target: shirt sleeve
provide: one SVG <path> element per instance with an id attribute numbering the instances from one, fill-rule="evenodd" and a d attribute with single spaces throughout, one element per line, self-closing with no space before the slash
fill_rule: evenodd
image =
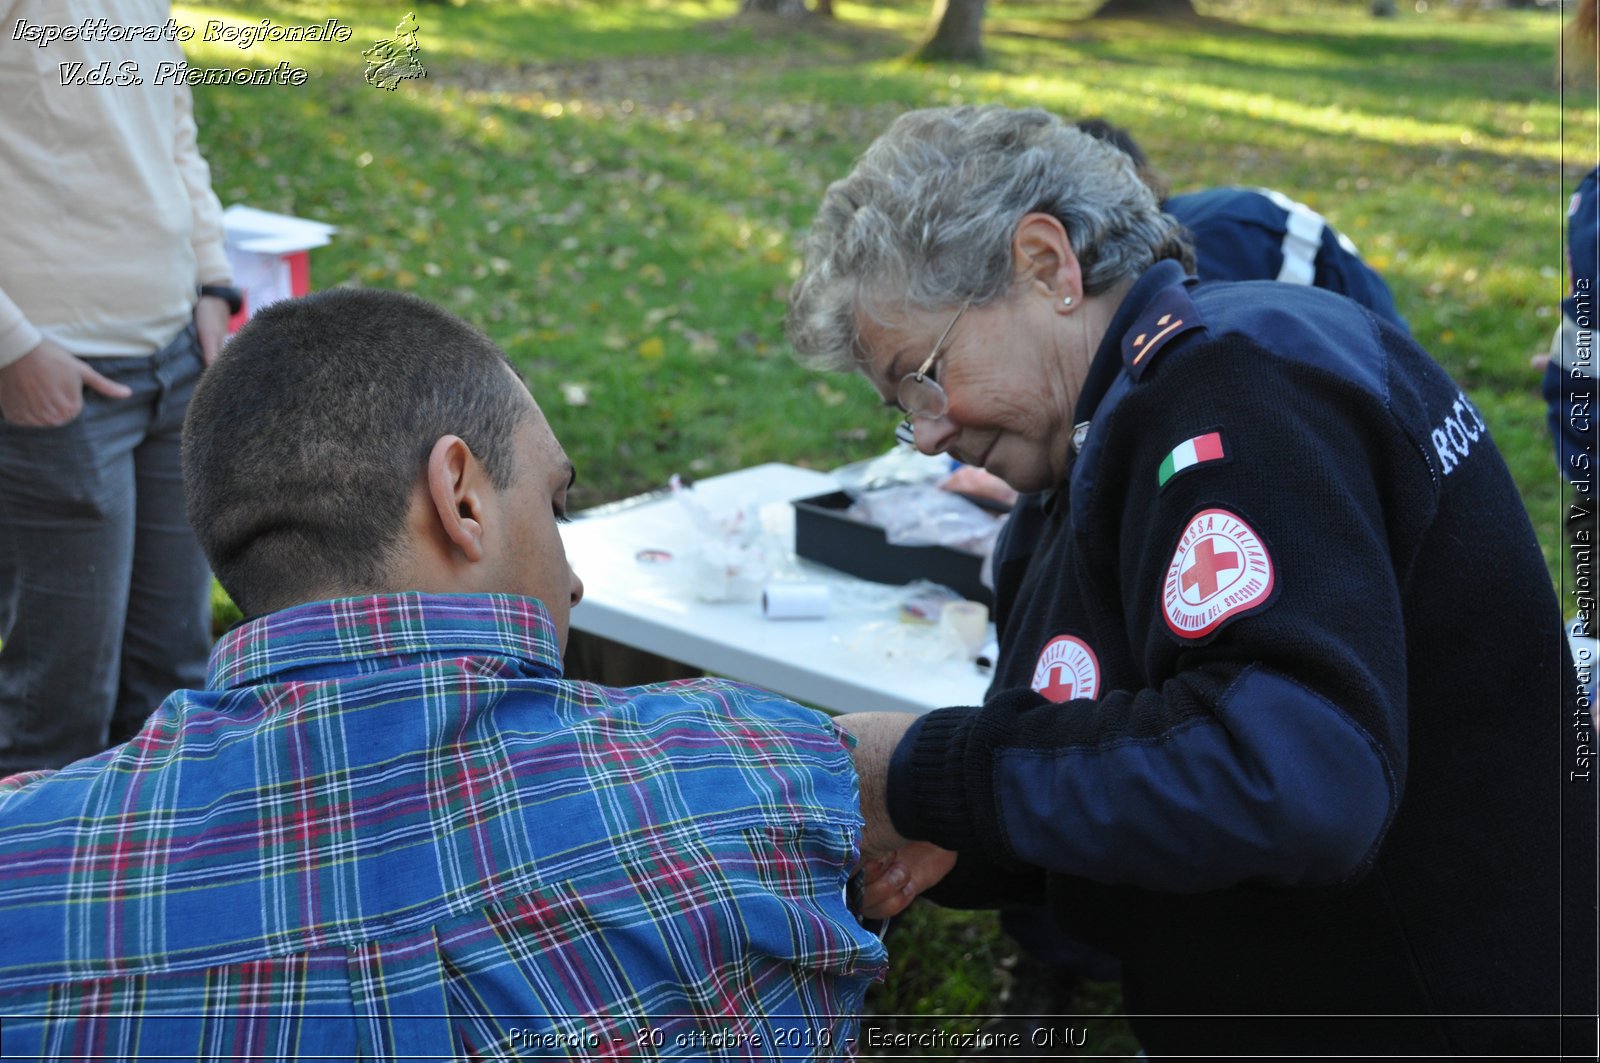
<path id="1" fill-rule="evenodd" d="M 1160 386 L 1141 386 L 1122 402 L 1102 455 L 1096 494 L 1084 501 L 1078 557 L 1126 634 L 1129 669 L 1146 678 L 1142 689 L 1111 689 L 1096 699 L 1054 704 L 1028 688 L 995 691 L 980 709 L 942 709 L 926 716 L 890 769 L 891 814 L 902 833 L 962 851 L 979 850 L 1001 869 L 1031 865 L 1104 883 L 1192 893 L 1249 882 L 1285 886 L 1327 885 L 1357 878 L 1369 867 L 1404 786 L 1407 686 L 1401 568 L 1387 511 L 1406 490 L 1408 507 L 1427 509 L 1431 480 L 1426 463 L 1376 398 L 1332 376 L 1291 367 L 1246 345 L 1160 366 Z M 1271 571 L 1271 591 L 1244 589 L 1212 629 L 1177 631 L 1171 597 L 1205 513 L 1225 514 L 1250 536 L 1218 537 L 1207 548 L 1214 569 L 1243 565 L 1253 537 Z M 1195 466 L 1161 485 L 1157 471 L 1173 443 L 1220 431 L 1229 459 Z"/>
<path id="2" fill-rule="evenodd" d="M 29 322 L 19 306 L 0 288 L 0 368 L 10 365 L 35 348 L 43 339 L 42 333 Z"/>
<path id="3" fill-rule="evenodd" d="M 196 258 L 196 284 L 232 281 L 232 270 L 225 251 L 221 203 L 211 187 L 209 166 L 198 150 L 196 124 L 194 119 L 192 96 L 188 85 L 179 85 L 172 90 L 174 105 L 174 149 L 177 166 L 188 193 L 192 212 L 191 241 Z M 180 50 L 174 58 L 182 60 Z"/>

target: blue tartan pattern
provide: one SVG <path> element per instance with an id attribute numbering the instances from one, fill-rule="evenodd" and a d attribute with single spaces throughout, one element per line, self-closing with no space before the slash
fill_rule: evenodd
<path id="1" fill-rule="evenodd" d="M 242 1058 L 848 1058 L 866 987 L 886 970 L 883 944 L 854 920 L 843 899 L 862 829 L 853 766 L 827 716 L 746 685 L 711 679 L 618 690 L 562 679 L 554 628 L 538 601 L 508 596 L 399 594 L 313 603 L 254 620 L 233 630 L 214 648 L 206 690 L 173 694 L 134 741 L 60 770 L 0 780 L 0 1024 L 6 1056 Z"/>

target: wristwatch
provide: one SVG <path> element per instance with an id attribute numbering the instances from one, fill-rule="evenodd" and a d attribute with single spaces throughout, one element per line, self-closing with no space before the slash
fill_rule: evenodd
<path id="1" fill-rule="evenodd" d="M 239 313 L 243 305 L 243 294 L 240 289 L 232 285 L 216 284 L 204 284 L 198 286 L 197 290 L 200 297 L 210 296 L 222 299 L 227 303 L 230 316 Z"/>

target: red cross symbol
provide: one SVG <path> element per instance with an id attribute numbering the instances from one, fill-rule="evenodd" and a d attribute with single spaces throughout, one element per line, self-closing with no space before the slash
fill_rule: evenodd
<path id="1" fill-rule="evenodd" d="M 1218 593 L 1217 572 L 1240 567 L 1239 554 L 1235 552 L 1216 553 L 1213 538 L 1207 537 L 1194 550 L 1195 563 L 1182 573 L 1181 582 L 1184 592 L 1198 586 L 1201 602 Z"/>
<path id="2" fill-rule="evenodd" d="M 1063 663 L 1053 663 L 1049 668 L 1047 682 L 1039 691 L 1047 699 L 1055 703 L 1071 700 L 1075 687 L 1074 676 Z"/>

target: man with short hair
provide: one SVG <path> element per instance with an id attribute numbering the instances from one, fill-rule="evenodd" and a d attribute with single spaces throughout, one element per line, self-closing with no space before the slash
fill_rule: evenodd
<path id="1" fill-rule="evenodd" d="M 184 432 L 188 508 L 217 576 L 248 616 L 214 648 L 205 689 L 176 692 L 131 743 L 56 771 L 0 782 L 0 1013 L 7 1051 L 35 1054 L 417 1057 L 660 1055 L 684 1058 L 828 1058 L 850 1054 L 865 987 L 884 972 L 884 947 L 853 918 L 843 899 L 862 828 L 851 758 L 825 715 L 722 679 L 618 690 L 562 679 L 560 650 L 582 585 L 567 563 L 559 531 L 574 468 L 504 354 L 482 334 L 424 301 L 393 293 L 338 289 L 273 305 L 244 327 L 201 381 Z"/>

